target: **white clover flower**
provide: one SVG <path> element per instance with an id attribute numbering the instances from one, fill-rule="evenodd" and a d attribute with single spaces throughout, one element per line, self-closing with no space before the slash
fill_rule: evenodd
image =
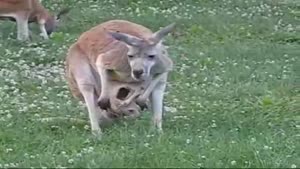
<path id="1" fill-rule="evenodd" d="M 81 153 L 77 153 L 76 156 L 77 157 L 79 158 L 83 156 L 82 155 Z"/>
<path id="2" fill-rule="evenodd" d="M 7 118 L 10 119 L 13 117 L 10 113 L 8 115 L 7 113 Z"/>
<path id="3" fill-rule="evenodd" d="M 69 163 L 71 164 L 74 163 L 74 159 L 69 159 L 68 162 Z"/>
<path id="4" fill-rule="evenodd" d="M 263 149 L 266 150 L 268 150 L 272 148 L 266 145 L 264 145 Z"/>
<path id="5" fill-rule="evenodd" d="M 89 130 L 90 126 L 89 128 L 89 125 L 85 125 L 84 128 L 85 130 Z"/>
<path id="6" fill-rule="evenodd" d="M 13 151 L 13 149 L 11 148 L 7 148 L 6 151 L 8 153 Z"/>
<path id="7" fill-rule="evenodd" d="M 216 128 L 217 127 L 216 123 L 212 123 L 211 127 Z"/>
<path id="8" fill-rule="evenodd" d="M 234 160 L 232 162 L 231 160 L 231 165 L 236 165 L 237 162 Z"/>
<path id="9" fill-rule="evenodd" d="M 89 153 L 93 152 L 94 150 L 94 148 L 93 147 L 89 147 L 87 151 Z"/>

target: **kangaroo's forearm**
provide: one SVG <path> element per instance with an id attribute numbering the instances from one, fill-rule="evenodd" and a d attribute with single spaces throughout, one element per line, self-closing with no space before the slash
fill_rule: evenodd
<path id="1" fill-rule="evenodd" d="M 147 87 L 143 94 L 140 97 L 140 98 L 145 99 L 147 99 L 150 95 L 159 82 L 160 82 L 165 79 L 168 73 L 166 72 L 161 74 L 160 74 L 153 79 Z"/>

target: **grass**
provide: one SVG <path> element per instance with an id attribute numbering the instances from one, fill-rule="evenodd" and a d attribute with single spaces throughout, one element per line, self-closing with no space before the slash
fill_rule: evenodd
<path id="1" fill-rule="evenodd" d="M 103 0 L 93 1 L 73 0 L 42 1 L 47 8 L 53 11 L 66 6 L 73 7 L 69 17 L 64 19 L 58 32 L 53 35 L 51 40 L 43 41 L 38 35 L 39 31 L 35 25 L 30 26 L 34 33 L 34 39 L 28 43 L 21 43 L 16 40 L 16 25 L 9 22 L 0 22 L 0 167 L 129 167 L 228 167 L 293 168 L 300 167 L 300 141 L 299 137 L 300 119 L 300 14 L 300 1 L 294 0 L 188 0 L 184 1 L 174 0 L 144 0 Z M 171 74 L 165 100 L 166 114 L 163 125 L 164 135 L 159 135 L 150 130 L 151 113 L 145 112 L 141 118 L 134 121 L 123 121 L 104 128 L 104 135 L 101 141 L 95 140 L 90 133 L 87 110 L 70 95 L 64 76 L 64 60 L 67 49 L 81 33 L 104 21 L 116 18 L 130 20 L 144 25 L 154 30 L 175 21 L 178 23 L 177 31 L 166 39 L 171 56 L 177 66 Z M 52 122 L 42 122 L 37 119 L 48 117 L 71 117 L 85 120 L 82 122 L 70 122 L 65 119 Z"/>

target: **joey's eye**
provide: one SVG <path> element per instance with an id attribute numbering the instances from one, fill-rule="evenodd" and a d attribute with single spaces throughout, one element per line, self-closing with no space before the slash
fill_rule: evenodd
<path id="1" fill-rule="evenodd" d="M 155 55 L 148 55 L 148 58 L 152 59 L 155 58 Z"/>
<path id="2" fill-rule="evenodd" d="M 128 55 L 128 58 L 133 58 L 135 56 L 131 55 Z"/>

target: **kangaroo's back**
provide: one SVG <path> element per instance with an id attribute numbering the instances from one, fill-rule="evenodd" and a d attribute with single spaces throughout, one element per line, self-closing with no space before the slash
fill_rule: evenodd
<path id="1" fill-rule="evenodd" d="M 127 21 L 121 20 L 110 20 L 94 27 L 89 30 L 85 32 L 81 35 L 76 43 L 80 46 L 80 47 L 90 58 L 92 62 L 95 62 L 99 54 L 104 53 L 108 51 L 117 50 L 117 55 L 119 56 L 113 55 L 106 59 L 110 59 L 108 60 L 120 59 L 120 57 L 124 57 L 128 49 L 125 44 L 115 39 L 108 34 L 108 32 L 120 32 L 129 34 L 138 37 L 142 39 L 146 39 L 152 35 L 152 31 L 145 27 L 144 26 Z"/>
<path id="2" fill-rule="evenodd" d="M 30 10 L 32 7 L 32 0 L 0 0 L 0 14 L 7 13 L 12 13 L 17 11 Z"/>
<path id="3" fill-rule="evenodd" d="M 39 0 L 0 0 L 0 14 L 11 13 L 26 11 L 33 13 L 35 13 L 40 12 L 45 10 L 45 9 L 41 3 L 40 4 Z"/>

